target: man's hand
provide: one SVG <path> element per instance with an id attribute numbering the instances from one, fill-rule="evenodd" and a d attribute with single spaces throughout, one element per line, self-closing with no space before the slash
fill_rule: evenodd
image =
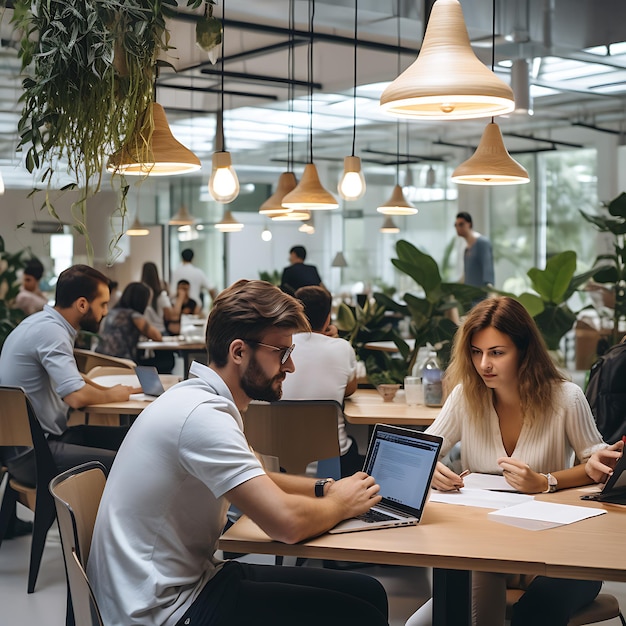
<path id="1" fill-rule="evenodd" d="M 345 508 L 344 518 L 348 518 L 365 513 L 373 506 L 379 503 L 382 498 L 378 493 L 380 488 L 374 478 L 363 472 L 358 472 L 351 476 L 337 481 L 331 484 L 325 498 L 337 499 L 335 501 Z"/>
<path id="2" fill-rule="evenodd" d="M 130 395 L 134 393 L 142 393 L 141 387 L 134 387 L 120 384 L 120 385 L 111 386 L 108 390 L 112 397 L 111 402 L 124 401 L 129 400 Z"/>
<path id="3" fill-rule="evenodd" d="M 623 453 L 624 441 L 619 441 L 614 444 L 596 452 L 588 459 L 585 466 L 585 470 L 588 476 L 596 483 L 604 483 L 613 473 L 613 469 Z"/>

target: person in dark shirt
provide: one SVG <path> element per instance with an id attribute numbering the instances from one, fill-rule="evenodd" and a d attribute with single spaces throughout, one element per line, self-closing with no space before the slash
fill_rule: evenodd
<path id="1" fill-rule="evenodd" d="M 291 265 L 284 268 L 281 280 L 281 289 L 292 296 L 300 287 L 323 285 L 316 266 L 303 263 L 306 257 L 306 249 L 302 246 L 297 245 L 291 248 L 289 258 Z"/>

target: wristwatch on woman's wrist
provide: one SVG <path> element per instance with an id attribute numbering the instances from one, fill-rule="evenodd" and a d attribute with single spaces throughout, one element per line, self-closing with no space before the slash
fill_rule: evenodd
<path id="1" fill-rule="evenodd" d="M 547 480 L 548 484 L 548 488 L 542 493 L 552 493 L 556 491 L 558 486 L 558 481 L 552 474 L 548 473 L 546 474 L 542 474 Z"/>
<path id="2" fill-rule="evenodd" d="M 325 485 L 334 482 L 334 479 L 330 478 L 325 478 L 315 481 L 315 497 L 322 497 L 325 495 L 324 492 Z"/>

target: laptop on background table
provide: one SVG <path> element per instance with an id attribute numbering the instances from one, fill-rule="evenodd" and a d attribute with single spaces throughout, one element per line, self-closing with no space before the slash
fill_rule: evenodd
<path id="1" fill-rule="evenodd" d="M 380 487 L 381 502 L 363 515 L 343 521 L 329 531 L 331 534 L 419 524 L 429 494 L 431 482 L 438 459 L 442 441 L 441 437 L 391 425 L 377 424 L 372 435 L 365 460 L 363 471 L 373 476 Z"/>
<path id="2" fill-rule="evenodd" d="M 147 396 L 153 399 L 164 393 L 164 389 L 157 370 L 154 366 L 136 366 L 135 371 L 143 392 Z"/>

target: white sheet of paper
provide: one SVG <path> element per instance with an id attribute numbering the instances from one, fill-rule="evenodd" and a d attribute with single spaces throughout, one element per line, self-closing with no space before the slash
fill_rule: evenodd
<path id="1" fill-rule="evenodd" d="M 157 398 L 155 396 L 151 396 L 143 393 L 139 393 L 135 394 L 131 394 L 129 397 L 129 400 L 138 401 L 153 401 Z"/>
<path id="2" fill-rule="evenodd" d="M 95 376 L 92 381 L 105 387 L 112 387 L 116 385 L 125 385 L 135 387 L 141 387 L 137 375 L 132 373 L 130 374 L 126 374 L 98 376 Z"/>
<path id="3" fill-rule="evenodd" d="M 494 491 L 490 491 L 483 489 L 472 489 L 465 487 L 459 491 L 447 492 L 442 492 L 431 489 L 430 502 L 437 502 L 494 509 L 500 509 L 516 505 L 533 499 L 533 496 L 515 493 Z"/>
<path id="4" fill-rule="evenodd" d="M 489 513 L 487 515 L 494 521 L 531 530 L 540 530 L 573 523 L 585 519 L 606 513 L 606 510 L 577 506 L 534 500 Z"/>
<path id="5" fill-rule="evenodd" d="M 517 490 L 507 482 L 503 475 L 475 473 L 473 472 L 463 477 L 465 488 L 514 492 Z"/>

